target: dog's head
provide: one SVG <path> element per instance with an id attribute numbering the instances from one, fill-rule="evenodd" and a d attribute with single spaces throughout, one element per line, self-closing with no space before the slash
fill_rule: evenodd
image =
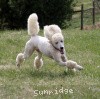
<path id="1" fill-rule="evenodd" d="M 58 35 L 58 33 L 62 34 L 62 32 L 59 26 L 54 24 L 52 25 L 48 25 L 44 26 L 44 36 L 50 40 L 51 41 L 53 35 L 57 33 Z"/>
<path id="2" fill-rule="evenodd" d="M 52 38 L 51 42 L 54 47 L 55 48 L 60 51 L 61 54 L 64 54 L 64 39 L 61 33 L 57 33 L 53 35 Z"/>

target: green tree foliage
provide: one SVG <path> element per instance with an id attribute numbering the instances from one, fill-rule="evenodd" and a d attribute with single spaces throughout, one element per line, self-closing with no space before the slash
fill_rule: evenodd
<path id="1" fill-rule="evenodd" d="M 39 22 L 41 27 L 43 27 L 45 25 L 53 24 L 57 24 L 62 27 L 66 19 L 69 21 L 71 19 L 73 10 L 73 4 L 74 0 L 0 0 L 0 28 L 8 27 L 9 28 L 26 28 L 27 23 L 27 19 L 30 14 L 33 13 L 37 13 L 37 14 L 39 18 Z"/>

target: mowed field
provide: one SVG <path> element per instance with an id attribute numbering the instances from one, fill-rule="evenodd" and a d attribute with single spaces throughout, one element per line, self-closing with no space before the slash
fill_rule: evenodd
<path id="1" fill-rule="evenodd" d="M 26 42 L 30 37 L 27 35 L 27 31 L 25 30 L 0 31 L 0 99 L 100 99 L 100 30 L 92 30 L 82 31 L 78 29 L 64 29 L 66 30 L 62 30 L 65 40 L 65 46 L 68 59 L 71 59 L 75 61 L 84 67 L 84 70 L 74 73 L 71 71 L 66 71 L 66 67 L 60 66 L 53 60 L 45 56 L 43 56 L 44 65 L 43 66 L 39 71 L 35 70 L 34 66 L 33 65 L 34 57 L 36 56 L 36 52 L 28 59 L 24 62 L 23 63 L 20 69 L 17 68 L 15 60 L 18 53 L 24 51 L 24 46 Z M 39 35 L 43 35 L 43 31 L 41 31 Z"/>

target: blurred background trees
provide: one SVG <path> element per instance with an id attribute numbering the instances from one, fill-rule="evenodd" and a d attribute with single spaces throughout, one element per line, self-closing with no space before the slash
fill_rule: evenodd
<path id="1" fill-rule="evenodd" d="M 68 25 L 68 21 L 71 20 L 73 11 L 74 1 L 75 0 L 0 0 L 0 29 L 8 28 L 9 29 L 15 29 L 26 28 L 27 26 L 27 20 L 28 16 L 32 13 L 37 13 L 37 14 L 39 18 L 39 22 L 41 27 L 43 27 L 45 25 L 53 24 L 57 24 L 61 27 L 66 27 L 64 26 Z M 67 24 L 64 23 L 67 22 Z"/>

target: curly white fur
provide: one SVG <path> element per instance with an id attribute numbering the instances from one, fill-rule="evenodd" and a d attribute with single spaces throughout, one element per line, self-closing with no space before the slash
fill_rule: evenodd
<path id="1" fill-rule="evenodd" d="M 23 53 L 19 53 L 16 58 L 16 65 L 19 66 L 20 66 L 20 65 L 24 60 L 24 54 Z"/>
<path id="2" fill-rule="evenodd" d="M 36 13 L 34 13 L 30 15 L 28 19 L 28 26 L 27 24 L 28 28 L 28 33 L 29 35 L 34 36 L 38 34 L 39 30 L 39 28 L 38 17 Z"/>
<path id="3" fill-rule="evenodd" d="M 38 54 L 37 55 L 37 56 L 34 61 L 34 65 L 38 70 L 43 64 L 42 57 L 42 53 L 47 56 L 55 60 L 59 65 L 64 66 L 65 66 L 70 69 L 74 69 L 74 68 L 79 70 L 83 69 L 83 67 L 79 65 L 75 62 L 71 60 L 67 60 L 66 54 L 64 46 L 64 39 L 62 33 L 62 32 L 59 26 L 55 25 L 45 26 L 44 29 L 44 35 L 47 37 L 42 37 L 37 35 L 39 31 L 39 28 L 38 17 L 36 13 L 34 13 L 30 15 L 28 19 L 28 34 L 32 36 L 31 37 L 29 41 L 28 40 L 25 46 L 25 49 L 23 53 L 19 53 L 16 58 L 16 65 L 19 66 L 20 66 L 23 61 L 24 60 L 31 56 L 34 51 L 36 50 Z"/>
<path id="4" fill-rule="evenodd" d="M 55 25 L 48 25 L 44 26 L 44 36 L 50 40 L 51 41 L 52 40 L 52 36 L 57 33 L 58 35 L 58 33 L 61 34 L 62 34 L 62 32 L 59 26 L 54 24 Z"/>
<path id="5" fill-rule="evenodd" d="M 34 66 L 36 69 L 40 69 L 43 65 L 43 62 L 42 57 L 40 60 L 37 55 L 34 60 Z"/>

